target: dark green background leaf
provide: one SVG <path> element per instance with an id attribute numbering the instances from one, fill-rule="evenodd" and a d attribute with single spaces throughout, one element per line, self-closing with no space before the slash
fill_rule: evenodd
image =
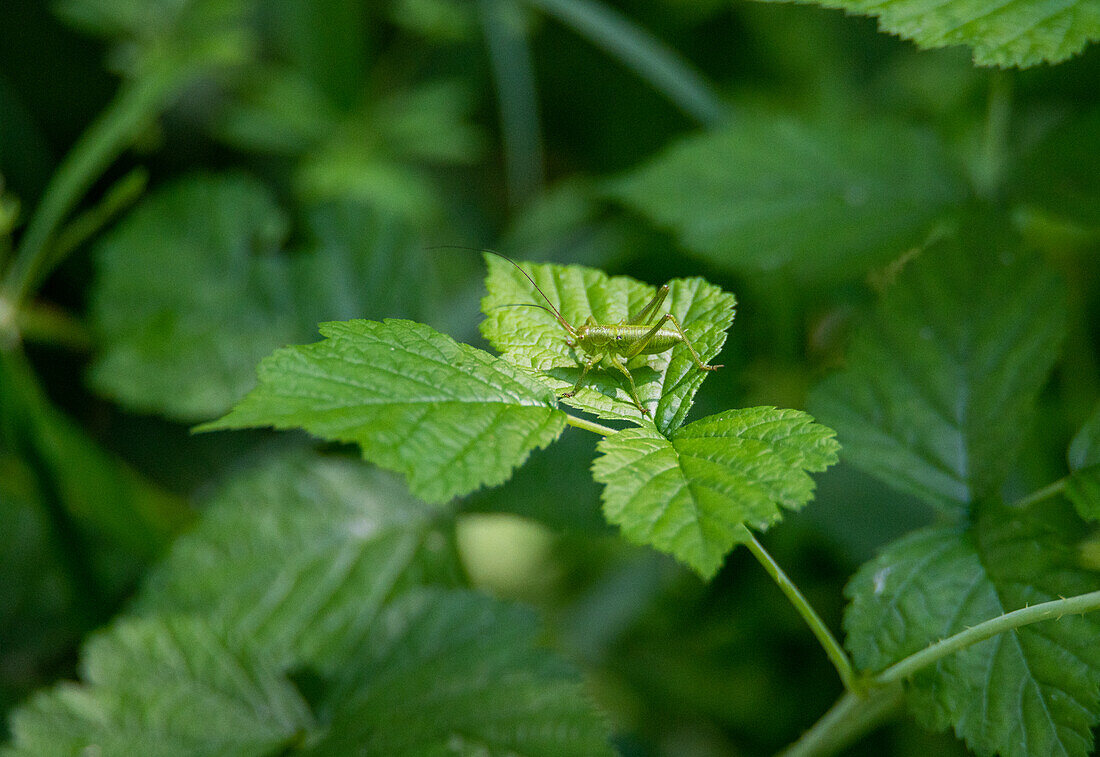
<path id="1" fill-rule="evenodd" d="M 607 740 L 607 726 L 587 701 L 572 670 L 535 645 L 536 627 L 531 613 L 471 594 L 416 591 L 397 599 L 364 640 L 359 654 L 350 658 L 341 681 L 319 706 L 333 718 L 325 736 L 304 754 L 337 757 L 357 751 L 391 757 L 417 757 L 428 754 L 516 754 L 551 757 L 559 755 L 613 755 Z"/>
<path id="2" fill-rule="evenodd" d="M 142 614 L 173 612 L 201 613 L 246 638 L 269 659 L 283 664 L 305 662 L 330 669 L 337 667 L 386 600 L 408 587 L 429 581 L 451 583 L 456 580 L 445 535 L 433 524 L 438 512 L 413 499 L 393 479 L 353 462 L 304 457 L 277 459 L 228 483 L 208 504 L 197 528 L 177 541 L 168 556 L 149 575 L 133 609 Z"/>
<path id="3" fill-rule="evenodd" d="M 305 248 L 290 257 L 280 251 L 289 232 L 288 221 L 263 183 L 239 173 L 189 176 L 154 192 L 100 244 L 91 318 L 102 348 L 90 375 L 97 390 L 134 409 L 162 414 L 184 421 L 204 420 L 225 412 L 255 384 L 255 366 L 263 356 L 282 344 L 311 337 L 320 321 L 369 316 L 424 315 L 423 301 L 438 290 L 434 275 L 425 269 L 415 238 L 405 223 L 353 202 L 331 203 L 311 208 L 305 220 Z"/>
<path id="4" fill-rule="evenodd" d="M 85 685 L 64 684 L 39 694 L 13 716 L 14 747 L 9 754 L 30 756 L 99 753 L 105 755 L 141 754 L 153 757 L 202 754 L 242 755 L 275 754 L 296 741 L 312 720 L 307 706 L 290 682 L 259 657 L 232 643 L 203 620 L 183 616 L 122 621 L 91 639 L 85 647 L 82 664 Z"/>
<path id="5" fill-rule="evenodd" d="M 878 559 L 863 566 L 846 589 L 852 602 L 845 616 L 848 644 L 859 667 L 875 672 L 967 627 L 1021 607 L 1098 590 L 1100 577 L 1079 567 L 1076 545 L 1082 534 L 1081 525 L 1060 502 L 1021 512 L 992 503 L 982 505 L 970 528 L 943 527 L 921 530 L 889 546 Z M 1090 729 L 1100 722 L 1100 621 L 1094 614 L 1064 617 L 1019 628 L 962 650 L 913 675 L 908 689 L 910 707 L 921 721 L 940 731 L 951 726 L 977 753 L 1026 756 L 1045 754 L 1087 755 L 1093 746 Z"/>
<path id="6" fill-rule="evenodd" d="M 746 273 L 783 269 L 805 278 L 840 278 L 861 274 L 868 266 L 883 263 L 924 239 L 934 221 L 963 196 L 963 186 L 934 136 L 893 122 L 803 122 L 751 112 L 723 130 L 686 138 L 608 186 L 612 196 L 675 234 L 685 248 L 719 266 Z"/>
<path id="7" fill-rule="evenodd" d="M 180 181 L 150 196 L 101 242 L 97 254 L 98 272 L 91 316 L 103 348 L 90 374 L 97 390 L 139 410 L 163 412 L 181 420 L 205 419 L 224 411 L 254 385 L 254 369 L 259 360 L 277 346 L 291 340 L 297 334 L 289 278 L 283 261 L 275 255 L 288 233 L 288 222 L 263 184 L 244 175 L 196 176 Z"/>
<path id="8" fill-rule="evenodd" d="M 1014 251 L 1016 245 L 996 232 L 973 228 L 964 239 L 939 242 L 914 260 L 885 294 L 875 313 L 863 324 L 848 351 L 848 368 L 824 381 L 811 396 L 810 407 L 825 422 L 836 428 L 846 460 L 897 488 L 947 511 L 958 512 L 994 488 L 1011 468 L 1032 419 L 1034 400 L 1058 354 L 1065 326 L 1065 306 L 1061 283 L 1032 256 Z"/>

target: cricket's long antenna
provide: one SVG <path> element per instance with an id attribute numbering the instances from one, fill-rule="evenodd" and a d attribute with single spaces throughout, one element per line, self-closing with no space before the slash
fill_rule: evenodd
<path id="1" fill-rule="evenodd" d="M 505 260 L 513 265 L 532 285 L 544 299 L 549 307 L 545 309 L 554 314 L 559 323 L 571 336 L 576 337 L 576 333 L 573 328 L 553 305 L 549 298 L 529 274 L 517 263 L 506 255 L 487 248 L 477 248 L 454 245 L 437 245 L 424 248 L 428 250 L 447 249 L 458 249 L 477 252 L 489 253 Z M 535 307 L 542 307 L 544 306 L 527 303 L 527 305 Z"/>
<path id="2" fill-rule="evenodd" d="M 549 307 L 535 303 L 508 303 L 495 306 L 489 309 L 492 310 L 510 307 L 529 307 L 542 309 L 553 314 L 555 312 L 549 308 Z"/>

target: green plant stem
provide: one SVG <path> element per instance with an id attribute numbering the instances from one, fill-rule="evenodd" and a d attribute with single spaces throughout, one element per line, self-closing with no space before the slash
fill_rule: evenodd
<path id="1" fill-rule="evenodd" d="M 746 545 L 754 556 L 783 592 L 810 628 L 833 664 L 846 690 L 852 692 L 857 691 L 856 677 L 851 662 L 842 647 L 797 587 L 760 543 L 750 534 Z"/>
<path id="2" fill-rule="evenodd" d="M 592 432 L 605 437 L 615 434 L 617 430 L 592 421 L 572 415 L 566 414 L 566 424 Z"/>
<path id="3" fill-rule="evenodd" d="M 1100 610 L 1100 590 L 1081 595 L 1051 601 L 1019 609 L 978 624 L 948 638 L 935 643 L 891 666 L 872 678 L 875 683 L 886 684 L 907 678 L 917 671 L 955 652 L 1004 632 L 1045 620 Z"/>
<path id="4" fill-rule="evenodd" d="M 659 40 L 608 6 L 589 0 L 526 0 L 531 4 L 562 22 L 621 61 L 686 113 L 705 125 L 713 125 L 723 120 L 728 111 L 699 73 Z"/>
<path id="5" fill-rule="evenodd" d="M 903 686 L 899 683 L 886 688 L 862 695 L 847 691 L 834 706 L 793 744 L 780 753 L 781 757 L 809 757 L 833 754 L 849 745 L 887 719 L 901 706 L 904 698 Z"/>
<path id="6" fill-rule="evenodd" d="M 1100 610 L 1100 591 L 1059 599 L 1013 611 L 981 623 L 914 653 L 866 680 L 865 693 L 847 693 L 808 731 L 782 754 L 786 757 L 807 757 L 811 755 L 831 754 L 873 728 L 890 711 L 884 707 L 884 700 L 892 702 L 901 694 L 901 682 L 920 670 L 951 654 L 1004 632 L 1042 621 Z"/>
<path id="7" fill-rule="evenodd" d="M 1068 476 L 1062 478 L 1019 499 L 1010 505 L 1015 508 L 1025 508 L 1031 505 L 1049 498 L 1063 491 L 1068 481 Z"/>
<path id="8" fill-rule="evenodd" d="M 64 257 L 50 254 L 50 244 L 58 227 L 100 175 L 154 118 L 166 97 L 174 88 L 177 76 L 166 73 L 153 73 L 123 84 L 113 100 L 75 144 L 54 175 L 32 217 L 19 245 L 15 258 L 0 287 L 0 295 L 16 309 Z"/>

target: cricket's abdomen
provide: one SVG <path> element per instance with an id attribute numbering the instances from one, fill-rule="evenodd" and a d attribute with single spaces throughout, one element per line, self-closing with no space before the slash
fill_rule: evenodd
<path id="1" fill-rule="evenodd" d="M 681 341 L 679 333 L 672 328 L 662 327 L 638 350 L 638 345 L 652 329 L 652 325 L 590 325 L 578 340 L 579 346 L 586 352 L 590 354 L 607 351 L 622 355 L 630 353 L 639 354 L 656 354 L 667 351 Z"/>

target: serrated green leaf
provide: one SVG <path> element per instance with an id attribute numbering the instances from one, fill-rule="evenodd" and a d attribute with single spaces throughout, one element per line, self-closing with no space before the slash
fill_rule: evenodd
<path id="1" fill-rule="evenodd" d="M 757 407 L 723 412 L 678 428 L 668 439 L 650 428 L 626 429 L 602 440 L 597 447 L 602 455 L 593 462 L 593 476 L 606 486 L 603 497 L 606 518 L 621 527 L 625 538 L 672 554 L 707 579 L 713 576 L 732 547 L 747 537 L 746 528 L 765 530 L 781 518 L 781 507 L 798 511 L 811 499 L 814 485 L 807 471 L 821 471 L 836 462 L 838 446 L 832 430 L 813 422 L 811 416 L 796 410 Z"/>
<path id="2" fill-rule="evenodd" d="M 534 308 L 505 308 L 500 306 L 520 303 L 545 304 L 526 278 L 511 263 L 488 254 L 487 295 L 481 303 L 487 317 L 480 327 L 484 336 L 510 362 L 542 373 L 540 378 L 559 393 L 572 388 L 581 371 L 583 355 L 572 351 L 565 343 L 569 337 L 551 313 Z M 569 323 L 578 327 L 591 315 L 599 324 L 614 324 L 641 310 L 654 296 L 656 289 L 625 276 L 609 277 L 601 271 L 581 266 L 539 265 L 524 263 L 523 267 Z M 686 347 L 678 345 L 668 352 L 634 358 L 628 362 L 643 405 L 651 409 L 654 424 L 664 433 L 681 425 L 706 374 L 696 368 Z M 734 297 L 699 278 L 670 280 L 670 292 L 660 312 L 672 312 L 679 320 L 688 339 L 703 360 L 709 362 L 720 350 L 733 317 Z M 584 386 L 574 397 L 561 399 L 567 404 L 608 419 L 623 419 L 648 424 L 632 401 L 624 375 L 613 369 L 591 370 Z"/>
<path id="3" fill-rule="evenodd" d="M 327 440 L 358 443 L 365 459 L 406 475 L 414 495 L 438 503 L 481 487 L 502 483 L 534 448 L 547 446 L 564 428 L 564 414 L 557 407 L 551 391 L 506 362 L 415 322 L 391 319 L 380 323 L 362 320 L 321 324 L 322 342 L 279 349 L 259 365 L 259 386 L 222 419 L 200 426 L 200 430 L 261 427 L 301 428 Z"/>
<path id="4" fill-rule="evenodd" d="M 823 382 L 811 395 L 810 408 L 825 422 L 836 428 L 847 460 L 890 485 L 914 495 L 943 510 L 957 514 L 998 485 L 1013 464 L 1033 412 L 1034 401 L 1058 353 L 1064 329 L 1065 309 L 1060 281 L 1034 258 L 1018 253 L 996 233 L 975 228 L 973 235 L 987 234 L 989 241 L 950 240 L 936 244 L 908 267 L 886 293 L 874 314 L 867 320 L 849 348 L 847 369 Z"/>
<path id="5" fill-rule="evenodd" d="M 234 480 L 211 498 L 196 529 L 177 540 L 167 558 L 148 576 L 132 609 L 143 614 L 181 612 L 201 614 L 246 639 L 268 659 L 281 665 L 304 660 L 317 667 L 334 667 L 386 600 L 403 588 L 431 579 L 445 581 L 448 571 L 446 541 L 433 527 L 434 510 L 410 498 L 403 488 L 387 477 L 351 461 L 293 458 L 277 460 Z"/>
<path id="6" fill-rule="evenodd" d="M 810 123 L 749 113 L 724 130 L 689 137 L 608 186 L 612 196 L 676 234 L 684 247 L 719 266 L 746 273 L 782 269 L 806 279 L 837 278 L 861 274 L 869 266 L 887 261 L 925 237 L 932 222 L 963 197 L 964 189 L 941 145 L 928 134 L 892 122 Z"/>
<path id="7" fill-rule="evenodd" d="M 964 44 L 972 48 L 975 63 L 984 66 L 1025 67 L 1062 61 L 1080 52 L 1090 42 L 1100 38 L 1100 7 L 1091 0 L 1021 0 L 993 5 L 965 0 L 795 0 L 877 17 L 882 30 L 912 40 L 925 49 Z"/>
<path id="8" fill-rule="evenodd" d="M 1009 611 L 1028 605 L 1097 590 L 1099 577 L 1079 567 L 1076 544 L 1081 535 L 1080 523 L 1055 507 L 1043 507 L 1024 513 L 989 503 L 980 509 L 970 528 L 953 527 L 929 528 L 901 539 L 860 570 L 845 591 L 852 601 L 845 615 L 848 644 L 858 666 L 875 672 L 941 639 Z M 1084 755 L 1092 750 L 1091 730 L 1100 719 L 1100 619 L 1092 614 L 1064 617 L 1019 628 L 967 648 L 913 675 L 908 687 L 910 707 L 921 721 L 940 731 L 951 726 L 977 753 L 1009 755 Z"/>
<path id="9" fill-rule="evenodd" d="M 342 681 L 318 708 L 332 719 L 323 740 L 303 753 L 316 757 L 357 753 L 403 757 L 443 754 L 478 755 L 611 755 L 607 726 L 585 698 L 576 674 L 548 653 L 535 647 L 536 626 L 531 613 L 471 593 L 426 591 L 409 592 L 394 603 L 365 640 L 358 655 L 348 662 Z"/>
<path id="10" fill-rule="evenodd" d="M 158 411 L 181 420 L 206 419 L 223 412 L 254 385 L 254 366 L 266 354 L 296 335 L 293 304 L 285 262 L 273 255 L 287 234 L 287 221 L 262 183 L 242 175 L 187 177 L 151 195 L 102 240 L 96 252 L 97 276 L 92 296 L 91 321 L 103 347 L 90 372 L 95 389 L 139 410 Z"/>
<path id="11" fill-rule="evenodd" d="M 80 754 L 174 756 L 201 754 L 238 755 L 274 754 L 294 743 L 310 724 L 310 712 L 292 685 L 274 669 L 232 644 L 203 621 L 195 618 L 178 617 L 123 621 L 92 639 L 85 647 L 82 664 L 84 685 L 64 684 L 37 695 L 11 718 L 14 740 L 11 755 L 75 755 Z"/>

